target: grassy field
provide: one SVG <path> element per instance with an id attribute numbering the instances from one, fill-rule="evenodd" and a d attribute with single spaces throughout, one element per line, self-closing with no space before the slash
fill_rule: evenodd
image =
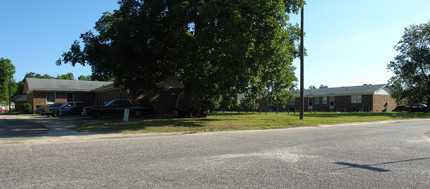
<path id="1" fill-rule="evenodd" d="M 377 113 L 371 112 L 349 113 L 335 113 L 337 112 L 311 114 L 306 113 L 301 121 L 298 114 L 289 114 L 284 112 L 276 114 L 272 112 L 268 113 L 218 113 L 211 113 L 207 118 L 131 118 L 128 122 L 124 122 L 119 118 L 112 118 L 96 120 L 86 119 L 71 121 L 67 122 L 72 125 L 72 129 L 82 132 L 115 133 L 149 133 L 172 132 L 183 132 L 187 133 L 219 131 L 238 130 L 246 130 L 269 129 L 285 128 L 331 124 L 355 122 L 363 122 L 402 119 L 425 118 L 430 118 L 430 114 L 400 112 L 402 113 Z"/>

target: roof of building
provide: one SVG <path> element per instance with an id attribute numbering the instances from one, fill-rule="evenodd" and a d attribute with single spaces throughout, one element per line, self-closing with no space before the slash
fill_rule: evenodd
<path id="1" fill-rule="evenodd" d="M 390 92 L 386 84 L 379 84 L 375 85 L 371 85 L 351 86 L 345 87 L 329 88 L 315 89 L 311 89 L 305 90 L 305 96 L 327 96 L 348 95 L 353 95 L 374 94 L 389 94 Z"/>
<path id="2" fill-rule="evenodd" d="M 90 92 L 99 88 L 101 88 L 112 85 L 113 83 L 114 82 L 98 81 L 86 81 L 70 80 L 48 79 L 30 78 L 26 78 L 26 83 L 24 87 L 24 93 L 29 93 L 33 91 L 53 91 L 76 92 Z"/>

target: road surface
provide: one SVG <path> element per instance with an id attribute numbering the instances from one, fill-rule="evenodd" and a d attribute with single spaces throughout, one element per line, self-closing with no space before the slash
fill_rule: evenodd
<path id="1" fill-rule="evenodd" d="M 193 134 L 95 135 L 64 136 L 41 136 L 30 138 L 21 138 L 9 143 L 1 141 L 11 138 L 0 138 L 0 184 L 0 188 L 430 188 L 430 119 L 418 120 L 367 123 L 271 130 L 201 133 Z"/>

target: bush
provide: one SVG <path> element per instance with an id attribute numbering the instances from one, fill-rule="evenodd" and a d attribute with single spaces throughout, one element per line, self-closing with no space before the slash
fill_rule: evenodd
<path id="1" fill-rule="evenodd" d="M 29 103 L 24 103 L 23 106 L 24 113 L 32 113 L 32 105 Z"/>
<path id="2" fill-rule="evenodd" d="M 42 105 L 38 104 L 40 105 L 36 105 L 36 109 L 42 108 L 47 106 L 46 105 Z"/>

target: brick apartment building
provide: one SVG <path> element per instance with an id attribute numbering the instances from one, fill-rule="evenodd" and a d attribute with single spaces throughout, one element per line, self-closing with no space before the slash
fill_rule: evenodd
<path id="1" fill-rule="evenodd" d="M 313 89 L 305 90 L 304 94 L 305 96 L 305 111 L 339 111 L 344 112 L 363 111 L 367 112 L 368 111 L 382 112 L 387 111 L 389 112 L 394 110 L 398 105 L 391 95 L 391 89 L 385 84 L 381 84 L 379 85 L 369 85 L 355 86 L 332 88 Z M 296 95 L 296 100 L 288 102 L 287 108 L 299 110 L 300 101 L 300 97 Z"/>
<path id="2" fill-rule="evenodd" d="M 95 94 L 99 92 L 98 90 L 108 89 L 107 86 L 113 85 L 113 82 L 91 81 L 62 80 L 54 79 L 27 78 L 25 81 L 23 93 L 26 95 L 26 102 L 32 104 L 33 110 L 36 109 L 36 105 L 47 105 L 57 103 L 63 103 L 71 101 L 80 101 L 87 105 L 92 105 L 96 103 Z"/>
<path id="3" fill-rule="evenodd" d="M 85 106 L 100 105 L 104 104 L 114 99 L 131 99 L 139 101 L 144 101 L 150 103 L 167 102 L 173 93 L 175 95 L 182 91 L 183 85 L 171 78 L 168 78 L 157 85 L 162 89 L 156 90 L 138 90 L 136 94 L 134 94 L 129 90 L 121 86 L 115 87 L 113 82 L 97 81 L 88 81 L 66 80 L 50 79 L 26 78 L 24 87 L 23 94 L 18 100 L 21 107 L 23 102 L 31 103 L 33 110 L 36 109 L 36 105 L 47 105 L 57 103 L 63 103 L 71 101 L 79 101 L 83 102 Z M 17 107 L 18 112 L 20 107 Z"/>

